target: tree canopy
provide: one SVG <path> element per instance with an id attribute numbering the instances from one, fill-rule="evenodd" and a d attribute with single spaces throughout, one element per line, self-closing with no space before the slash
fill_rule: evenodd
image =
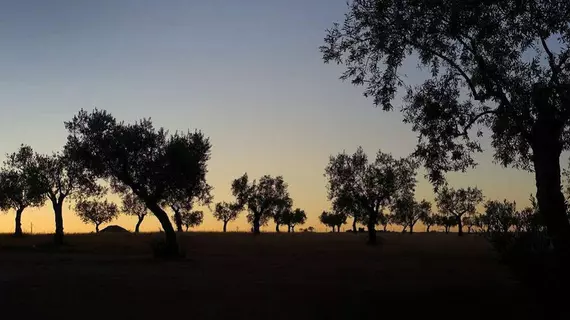
<path id="1" fill-rule="evenodd" d="M 395 202 L 393 206 L 394 218 L 400 224 L 405 227 L 409 227 L 409 233 L 413 233 L 413 229 L 416 223 L 421 220 L 425 220 L 425 217 L 431 217 L 431 203 L 425 200 L 419 202 L 414 199 L 412 194 L 408 194 L 404 196 L 399 198 Z"/>
<path id="2" fill-rule="evenodd" d="M 240 206 L 246 206 L 249 212 L 247 216 L 248 221 L 253 224 L 253 234 L 260 234 L 260 225 L 266 225 L 275 212 L 277 210 L 291 200 L 288 191 L 288 186 L 281 176 L 274 177 L 267 175 L 262 176 L 259 181 L 253 180 L 250 184 L 247 173 L 232 182 L 232 192 Z"/>
<path id="3" fill-rule="evenodd" d="M 218 220 L 223 222 L 223 232 L 227 232 L 227 224 L 232 221 L 236 220 L 238 218 L 239 214 L 242 210 L 242 208 L 238 203 L 219 202 L 221 203 L 216 203 L 213 215 Z"/>
<path id="4" fill-rule="evenodd" d="M 22 145 L 18 151 L 8 156 L 8 160 L 5 162 L 4 167 L 0 172 L 0 211 L 15 210 L 16 214 L 14 235 L 19 236 L 23 235 L 21 224 L 21 217 L 24 210 L 29 207 L 33 207 L 42 206 L 45 201 L 45 191 L 42 183 L 36 155 L 33 151 L 31 147 Z"/>
<path id="5" fill-rule="evenodd" d="M 295 230 L 295 226 L 299 225 L 303 225 L 306 221 L 307 217 L 306 212 L 301 209 L 297 208 L 293 210 L 288 210 L 284 212 L 282 217 L 281 219 L 282 223 L 288 227 L 288 232 L 294 232 Z"/>
<path id="6" fill-rule="evenodd" d="M 319 217 L 320 222 L 325 225 L 332 228 L 333 233 L 334 232 L 336 227 L 337 232 L 341 232 L 340 231 L 341 226 L 345 224 L 347 219 L 347 216 L 342 212 L 334 212 L 323 211 L 321 215 Z"/>
<path id="7" fill-rule="evenodd" d="M 117 205 L 106 200 L 102 201 L 98 200 L 79 200 L 75 206 L 75 211 L 76 213 L 84 223 L 91 223 L 95 224 L 95 229 L 98 234 L 99 228 L 101 224 L 108 223 L 114 220 L 118 216 L 119 212 Z"/>
<path id="8" fill-rule="evenodd" d="M 108 181 L 116 192 L 131 192 L 141 198 L 152 213 L 159 219 L 166 236 L 165 255 L 179 255 L 176 235 L 167 214 L 160 205 L 172 198 L 184 198 L 190 201 L 204 188 L 211 146 L 209 140 L 199 131 L 183 133 L 177 132 L 171 134 L 162 128 L 156 129 L 150 119 L 143 119 L 132 124 L 117 121 L 109 112 L 95 109 L 92 113 L 82 110 L 65 125 L 69 133 L 66 149 L 76 163 L 97 177 Z"/>
<path id="9" fill-rule="evenodd" d="M 327 187 L 329 200 L 350 204 L 340 206 L 342 210 L 348 207 L 355 208 L 363 214 L 368 228 L 370 244 L 376 244 L 376 235 L 375 226 L 378 222 L 382 209 L 391 206 L 398 195 L 412 190 L 415 186 L 416 164 L 408 158 L 396 159 L 391 155 L 378 150 L 375 160 L 371 162 L 360 146 L 352 156 L 344 152 L 330 158 L 329 163 L 325 169 L 325 176 L 328 181 Z"/>
<path id="10" fill-rule="evenodd" d="M 405 122 L 411 124 L 419 139 L 415 155 L 426 165 L 429 179 L 438 186 L 444 183 L 444 172 L 465 170 L 476 165 L 473 154 L 482 151 L 480 140 L 485 128 L 489 130 L 495 158 L 500 164 L 535 171 L 538 202 L 558 252 L 570 254 L 570 225 L 566 216 L 563 197 L 560 188 L 560 154 L 570 146 L 570 2 L 561 0 L 520 1 L 516 0 L 465 1 L 461 0 L 440 1 L 418 0 L 352 0 L 343 23 L 336 23 L 328 30 L 321 50 L 324 61 L 341 64 L 347 67 L 340 78 L 364 87 L 364 95 L 373 98 L 375 104 L 388 111 L 394 108 L 393 101 L 400 88 L 408 93 L 401 106 Z M 411 59 L 429 74 L 423 83 L 416 85 L 407 81 L 400 71 L 403 64 Z"/>
<path id="11" fill-rule="evenodd" d="M 181 212 L 181 218 L 182 224 L 185 226 L 185 230 L 188 231 L 190 227 L 195 227 L 200 225 L 203 223 L 203 219 L 204 215 L 203 211 L 197 210 L 193 211 L 187 211 Z"/>
<path id="12" fill-rule="evenodd" d="M 476 213 L 476 206 L 483 201 L 483 195 L 481 190 L 477 188 L 470 188 L 472 187 L 455 189 L 445 186 L 436 194 L 436 200 L 438 208 L 441 214 L 456 219 L 456 224 L 458 227 L 458 234 L 462 236 L 463 232 L 462 226 L 463 224 L 462 217 L 465 215 L 472 215 Z"/>

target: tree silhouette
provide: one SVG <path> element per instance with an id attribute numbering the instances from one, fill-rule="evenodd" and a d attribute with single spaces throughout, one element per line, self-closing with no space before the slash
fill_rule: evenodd
<path id="1" fill-rule="evenodd" d="M 408 159 L 395 159 L 389 154 L 378 151 L 376 159 L 369 164 L 367 156 L 360 146 L 353 155 L 349 155 L 344 152 L 330 158 L 329 163 L 325 169 L 325 175 L 328 181 L 328 197 L 333 203 L 339 199 L 350 199 L 350 201 L 341 200 L 347 202 L 355 202 L 353 206 L 361 209 L 365 217 L 369 235 L 367 244 L 376 244 L 376 232 L 375 227 L 383 208 L 390 206 L 397 195 L 413 189 L 416 183 L 415 176 L 416 165 Z"/>
<path id="2" fill-rule="evenodd" d="M 209 205 L 212 201 L 212 197 L 211 193 L 212 187 L 206 183 L 205 179 L 201 179 L 193 189 L 193 194 L 189 195 L 185 189 L 172 190 L 169 194 L 168 197 L 161 206 L 167 206 L 171 208 L 174 214 L 173 216 L 173 220 L 176 226 L 178 232 L 182 232 L 184 223 L 183 224 L 182 214 L 191 212 L 195 204 Z"/>
<path id="3" fill-rule="evenodd" d="M 216 219 L 223 222 L 223 232 L 226 232 L 227 226 L 228 223 L 237 219 L 242 209 L 239 204 L 233 203 L 222 202 L 220 203 L 216 203 L 214 212 L 213 214 Z"/>
<path id="4" fill-rule="evenodd" d="M 294 210 L 289 210 L 285 212 L 284 213 L 281 221 L 288 227 L 288 232 L 292 232 L 296 231 L 294 229 L 296 225 L 303 225 L 306 221 L 307 217 L 305 211 L 301 209 L 297 208 Z"/>
<path id="5" fill-rule="evenodd" d="M 287 190 L 288 185 L 284 181 L 282 176 L 272 177 L 268 175 L 262 176 L 258 182 L 254 180 L 249 184 L 247 173 L 232 182 L 232 193 L 237 199 L 237 203 L 242 207 L 247 206 L 249 213 L 247 216 L 248 221 L 253 225 L 252 229 L 254 234 L 260 234 L 260 225 L 266 225 L 276 209 L 282 206 L 290 200 L 289 194 Z"/>
<path id="6" fill-rule="evenodd" d="M 435 225 L 436 224 L 436 220 L 434 214 L 431 213 L 431 203 L 430 205 L 430 211 L 425 215 L 421 217 L 421 220 L 424 225 L 426 228 L 426 232 L 428 232 L 429 234 L 431 226 Z"/>
<path id="7" fill-rule="evenodd" d="M 446 216 L 452 217 L 456 219 L 455 223 L 458 227 L 458 234 L 459 236 L 463 235 L 462 218 L 465 215 L 472 215 L 476 213 L 476 206 L 483 201 L 482 191 L 477 188 L 473 188 L 469 187 L 466 189 L 461 188 L 456 190 L 447 186 L 443 186 L 436 196 L 436 200 L 439 211 Z"/>
<path id="8" fill-rule="evenodd" d="M 418 202 L 413 198 L 413 195 L 408 193 L 402 197 L 398 198 L 395 202 L 393 207 L 394 215 L 394 219 L 401 225 L 405 228 L 409 226 L 409 233 L 412 234 L 415 224 L 423 218 L 430 215 L 431 207 L 431 203 L 425 200 Z"/>
<path id="9" fill-rule="evenodd" d="M 485 214 L 487 218 L 486 221 L 489 227 L 489 231 L 493 232 L 504 233 L 509 232 L 509 229 L 516 224 L 516 203 L 505 200 L 502 202 L 493 200 L 486 202 L 485 207 Z"/>
<path id="10" fill-rule="evenodd" d="M 276 232 L 280 232 L 280 225 L 284 224 L 288 224 L 284 221 L 286 215 L 290 215 L 292 208 L 293 202 L 292 204 L 292 199 L 289 198 L 275 206 L 274 206 L 272 215 L 275 225 L 275 230 Z"/>
<path id="11" fill-rule="evenodd" d="M 185 231 L 187 232 L 188 231 L 190 227 L 195 227 L 200 225 L 203 223 L 203 219 L 204 215 L 203 211 L 195 210 L 197 211 L 182 211 L 181 213 L 181 217 L 182 223 L 185 227 Z"/>
<path id="12" fill-rule="evenodd" d="M 122 206 L 121 211 L 128 215 L 137 216 L 137 222 L 135 226 L 135 233 L 139 233 L 141 224 L 148 213 L 148 209 L 143 201 L 139 197 L 135 195 L 131 192 L 125 192 L 122 197 Z"/>
<path id="13" fill-rule="evenodd" d="M 95 224 L 95 230 L 98 234 L 100 225 L 106 223 L 110 222 L 118 217 L 119 211 L 117 205 L 106 200 L 102 201 L 96 200 L 78 200 L 75 206 L 75 211 L 76 213 L 84 223 L 91 223 Z"/>
<path id="14" fill-rule="evenodd" d="M 65 124 L 69 134 L 66 149 L 77 164 L 99 178 L 108 180 L 115 191 L 120 193 L 131 192 L 140 198 L 159 221 L 166 237 L 166 242 L 160 255 L 174 257 L 179 255 L 176 234 L 167 214 L 160 205 L 173 197 L 191 200 L 204 185 L 211 146 L 209 140 L 199 131 L 194 132 L 169 134 L 165 129 L 155 129 L 150 119 L 144 119 L 132 124 L 117 121 L 111 114 L 102 110 L 87 111 L 81 110 L 73 119 Z"/>
<path id="15" fill-rule="evenodd" d="M 391 224 L 394 220 L 394 219 L 393 215 L 384 213 L 381 209 L 378 219 L 378 223 L 383 226 L 383 232 L 387 232 L 387 228 L 389 224 Z"/>
<path id="16" fill-rule="evenodd" d="M 333 62 L 345 65 L 346 69 L 341 78 L 365 87 L 364 95 L 374 97 L 374 103 L 387 111 L 394 109 L 391 103 L 399 88 L 405 86 L 408 93 L 401 109 L 404 115 L 404 121 L 412 124 L 414 131 L 419 133 L 419 142 L 414 155 L 423 160 L 428 172 L 429 179 L 437 185 L 443 183 L 445 172 L 466 169 L 475 165 L 473 154 L 483 151 L 477 138 L 482 137 L 483 127 L 490 129 L 495 159 L 503 165 L 534 171 L 540 210 L 557 251 L 566 258 L 570 253 L 570 225 L 566 216 L 561 184 L 559 159 L 562 152 L 570 147 L 570 98 L 568 82 L 570 78 L 570 3 L 566 1 L 537 0 L 533 1 L 506 0 L 502 1 L 355 0 L 351 3 L 343 24 L 336 24 L 328 31 L 321 51 L 325 62 Z M 402 78 L 399 69 L 407 58 L 417 60 L 430 74 L 427 80 L 414 88 Z"/>
<path id="17" fill-rule="evenodd" d="M 434 220 L 436 225 L 444 227 L 444 230 L 447 235 L 452 227 L 457 225 L 457 218 L 452 216 L 438 215 L 434 215 Z"/>
<path id="18" fill-rule="evenodd" d="M 337 232 L 340 232 L 340 229 L 342 225 L 346 223 L 347 217 L 346 215 L 341 212 L 331 212 L 323 211 L 319 218 L 319 219 L 323 225 L 324 223 L 324 225 L 332 228 L 332 232 L 335 232 L 335 226 Z"/>
<path id="19" fill-rule="evenodd" d="M 64 243 L 63 203 L 69 197 L 86 197 L 101 194 L 102 188 L 96 182 L 95 177 L 80 166 L 78 162 L 72 160 L 68 152 L 64 151 L 63 153 L 57 153 L 50 155 L 36 155 L 37 159 L 40 177 L 40 183 L 47 198 L 51 201 L 55 219 L 55 226 L 54 241 L 56 245 L 60 245 Z"/>
<path id="20" fill-rule="evenodd" d="M 40 173 L 36 156 L 31 147 L 22 145 L 18 152 L 8 155 L 8 159 L 5 163 L 5 168 L 0 171 L 0 211 L 15 210 L 15 227 L 14 236 L 23 236 L 21 224 L 21 217 L 24 210 L 29 207 L 38 207 L 43 205 L 45 201 L 44 187 L 41 184 Z"/>
<path id="21" fill-rule="evenodd" d="M 471 233 L 474 226 L 476 226 L 475 221 L 475 216 L 464 216 L 462 219 L 462 225 L 466 227 L 467 227 L 468 233 Z"/>
<path id="22" fill-rule="evenodd" d="M 366 216 L 363 209 L 359 207 L 359 203 L 352 198 L 346 195 L 340 194 L 337 198 L 333 199 L 333 210 L 336 212 L 344 212 L 348 216 L 352 217 L 352 232 L 357 233 L 357 223 L 365 224 Z"/>

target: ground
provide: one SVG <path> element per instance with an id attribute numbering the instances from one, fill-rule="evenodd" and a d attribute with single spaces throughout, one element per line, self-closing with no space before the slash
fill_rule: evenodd
<path id="1" fill-rule="evenodd" d="M 50 319 L 56 317 L 118 318 L 126 316 L 143 319 L 179 315 L 193 319 L 377 319 L 395 315 L 402 319 L 421 317 L 452 319 L 479 319 L 484 318 L 529 319 L 540 313 L 530 292 L 512 276 L 483 237 L 436 234 L 381 234 L 383 244 L 375 247 L 365 246 L 365 235 L 304 233 L 288 234 L 263 234 L 257 237 L 243 233 L 187 233 L 179 236 L 188 257 L 181 261 L 159 261 L 152 258 L 150 243 L 160 238 L 160 234 L 109 234 L 69 235 L 66 239 L 69 245 L 58 251 L 44 244 L 50 241 L 50 236 L 30 236 L 20 239 L 0 235 L 0 312 L 25 318 L 40 317 Z"/>

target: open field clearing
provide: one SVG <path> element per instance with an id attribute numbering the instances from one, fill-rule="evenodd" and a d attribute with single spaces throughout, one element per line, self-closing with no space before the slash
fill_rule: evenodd
<path id="1" fill-rule="evenodd" d="M 66 238 L 69 245 L 56 252 L 49 246 L 41 245 L 51 241 L 51 236 L 31 236 L 18 240 L 6 235 L 0 236 L 0 305 L 3 314 L 13 314 L 22 317 L 108 317 L 151 318 L 180 315 L 194 319 L 349 319 L 380 318 L 391 315 L 407 318 L 434 316 L 438 318 L 474 319 L 503 317 L 525 319 L 534 316 L 533 298 L 527 290 L 513 278 L 483 237 L 436 234 L 382 234 L 383 246 L 366 247 L 364 235 L 342 234 L 263 234 L 257 237 L 240 233 L 189 233 L 179 236 L 188 257 L 181 261 L 159 261 L 152 258 L 150 243 L 161 236 L 157 234 L 112 234 L 70 235 Z"/>

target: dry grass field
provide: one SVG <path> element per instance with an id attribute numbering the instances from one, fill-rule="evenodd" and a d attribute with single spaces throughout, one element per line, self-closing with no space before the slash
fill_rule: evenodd
<path id="1" fill-rule="evenodd" d="M 528 319 L 538 314 L 531 293 L 513 278 L 483 237 L 436 234 L 382 234 L 383 245 L 375 247 L 365 246 L 365 235 L 341 234 L 263 234 L 257 237 L 242 233 L 189 233 L 179 236 L 188 257 L 181 261 L 158 261 L 152 258 L 150 243 L 161 236 L 157 234 L 112 234 L 68 235 L 69 245 L 57 251 L 44 244 L 50 242 L 51 236 L 31 236 L 21 239 L 15 239 L 7 235 L 0 236 L 0 312 L 25 318 L 120 318 L 137 319 L 176 317 L 195 319 L 380 319 L 388 316 L 403 319 L 435 317 L 439 319 Z"/>

